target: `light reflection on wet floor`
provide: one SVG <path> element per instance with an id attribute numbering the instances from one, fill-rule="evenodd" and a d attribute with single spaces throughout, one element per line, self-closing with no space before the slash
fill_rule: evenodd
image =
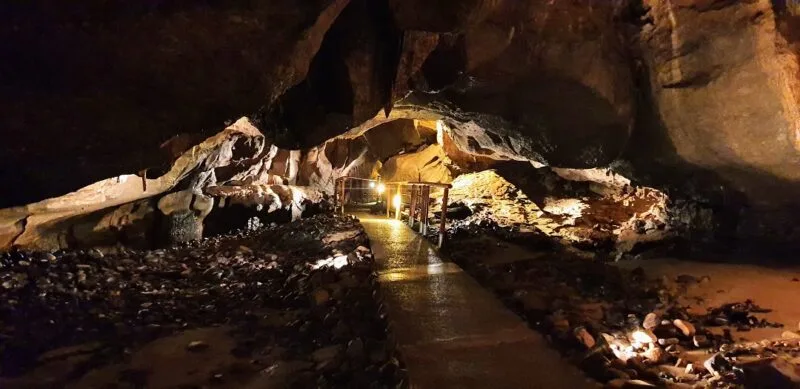
<path id="1" fill-rule="evenodd" d="M 408 366 L 412 387 L 461 388 L 582 388 L 591 386 L 576 368 L 564 360 L 544 342 L 540 335 L 532 331 L 515 315 L 455 264 L 441 258 L 434 246 L 412 230 L 404 222 L 371 215 L 358 215 L 368 234 L 380 269 L 380 279 L 394 333 Z"/>

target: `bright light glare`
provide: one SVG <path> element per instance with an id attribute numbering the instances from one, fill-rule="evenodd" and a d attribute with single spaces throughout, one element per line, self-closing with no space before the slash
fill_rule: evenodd
<path id="1" fill-rule="evenodd" d="M 632 333 L 631 339 L 632 338 L 637 342 L 643 344 L 647 344 L 654 343 L 656 340 L 654 336 L 650 333 L 647 331 L 637 330 Z"/>
<path id="2" fill-rule="evenodd" d="M 371 188 L 375 188 L 376 187 L 376 183 L 374 181 L 370 181 L 369 183 L 369 187 Z"/>
<path id="3" fill-rule="evenodd" d="M 334 257 L 330 257 L 325 259 L 318 260 L 314 265 L 311 265 L 312 269 L 318 269 L 328 267 L 333 267 L 336 269 L 340 269 L 348 265 L 348 257 L 343 255 Z"/>
<path id="4" fill-rule="evenodd" d="M 398 194 L 395 194 L 393 198 L 393 204 L 396 209 L 399 209 L 401 205 L 402 201 L 401 196 L 398 192 Z"/>
<path id="5" fill-rule="evenodd" d="M 380 194 L 384 193 L 386 188 L 384 184 L 380 183 L 377 186 L 376 191 Z"/>

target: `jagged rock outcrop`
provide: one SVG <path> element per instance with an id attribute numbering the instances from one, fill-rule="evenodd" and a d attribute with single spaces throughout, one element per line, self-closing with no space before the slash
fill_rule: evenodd
<path id="1" fill-rule="evenodd" d="M 168 172 L 159 177 L 124 175 L 103 180 L 65 195 L 20 207 L 0 209 L 0 232 L 0 247 L 5 248 L 15 245 L 45 249 L 57 249 L 66 246 L 71 239 L 69 225 L 84 216 L 136 201 L 154 197 L 175 189 L 199 190 L 206 186 L 217 185 L 215 169 L 252 158 L 261 153 L 264 147 L 264 137 L 246 118 L 242 118 L 218 134 L 193 147 L 176 160 Z"/>
<path id="2" fill-rule="evenodd" d="M 384 162 L 397 155 L 416 151 L 419 147 L 437 142 L 435 130 L 422 126 L 418 126 L 414 120 L 398 119 L 379 124 L 363 131 L 353 131 L 329 141 L 318 147 L 313 148 L 305 152 L 299 174 L 299 184 L 318 188 L 328 193 L 333 193 L 334 182 L 340 177 L 347 176 L 371 178 L 374 171 L 383 176 Z M 402 175 L 417 177 L 415 166 L 409 166 L 408 170 L 413 168 L 414 174 L 403 172 Z M 393 168 L 391 175 L 397 174 L 397 169 Z"/>
<path id="3" fill-rule="evenodd" d="M 169 163 L 161 159 L 157 146 L 176 133 L 206 131 L 211 134 L 225 122 L 256 111 L 304 79 L 327 31 L 350 1 L 335 0 L 247 2 L 171 1 L 151 0 L 134 3 L 88 0 L 79 6 L 52 0 L 0 3 L 0 73 L 0 98 L 5 108 L 0 120 L 4 140 L 0 149 L 0 207 L 18 205 L 66 193 L 100 179 Z"/>
<path id="4" fill-rule="evenodd" d="M 567 167 L 591 167 L 609 163 L 621 153 L 632 126 L 634 109 L 633 86 L 624 40 L 620 37 L 616 15 L 620 11 L 617 2 L 506 2 L 499 2 L 483 20 L 467 27 L 465 34 L 440 40 L 437 48 L 422 67 L 421 93 L 410 97 L 403 103 L 433 111 L 450 120 L 453 128 L 465 127 L 465 132 L 489 133 L 490 142 L 481 144 L 482 148 L 509 147 L 506 143 L 516 143 L 513 153 L 539 163 Z"/>
<path id="5" fill-rule="evenodd" d="M 203 220 L 213 209 L 213 196 L 226 199 L 232 196 L 247 198 L 243 193 L 256 193 L 249 189 L 282 180 L 276 172 L 283 171 L 294 179 L 299 165 L 299 151 L 278 150 L 273 144 L 266 148 L 264 136 L 247 118 L 241 118 L 218 134 L 191 148 L 178 157 L 168 172 L 159 177 L 125 175 L 104 180 L 63 196 L 20 207 L 0 209 L 0 250 L 16 246 L 32 249 L 49 250 L 80 247 L 111 246 L 119 243 L 139 247 L 150 247 L 156 244 L 183 242 L 203 237 Z M 282 193 L 267 212 L 284 208 L 295 216 L 302 212 L 306 203 L 318 203 L 323 200 L 313 189 L 303 190 L 288 186 L 272 185 L 269 193 Z M 202 195 L 207 189 L 212 198 Z"/>
<path id="6" fill-rule="evenodd" d="M 290 212 L 291 220 L 299 219 L 308 204 L 320 204 L 325 198 L 325 194 L 315 188 L 280 185 L 244 185 L 242 186 L 217 186 L 206 189 L 207 194 L 218 200 L 218 209 L 239 205 L 250 208 L 254 208 L 257 212 L 265 215 L 282 209 Z"/>

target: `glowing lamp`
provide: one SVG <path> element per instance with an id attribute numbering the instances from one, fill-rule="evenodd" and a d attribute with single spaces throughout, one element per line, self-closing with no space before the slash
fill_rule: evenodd
<path id="1" fill-rule="evenodd" d="M 393 198 L 393 204 L 396 209 L 398 209 L 400 208 L 402 199 L 401 200 L 401 196 L 398 192 L 398 194 L 395 194 Z"/>
<path id="2" fill-rule="evenodd" d="M 400 212 L 402 200 L 400 193 L 398 193 L 393 196 L 393 204 L 395 208 L 395 219 L 400 219 Z"/>
<path id="3" fill-rule="evenodd" d="M 374 181 L 370 181 L 369 184 L 369 188 L 374 188 L 376 187 L 376 183 Z"/>
<path id="4" fill-rule="evenodd" d="M 384 184 L 380 183 L 378 185 L 377 183 L 376 191 L 380 194 L 384 193 L 386 188 Z"/>

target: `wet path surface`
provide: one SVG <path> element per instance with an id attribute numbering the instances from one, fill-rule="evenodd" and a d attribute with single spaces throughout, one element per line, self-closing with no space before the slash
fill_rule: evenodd
<path id="1" fill-rule="evenodd" d="M 440 258 L 433 246 L 401 222 L 368 215 L 358 215 L 369 237 L 380 271 L 380 279 L 394 333 L 406 363 L 412 388 L 582 388 L 595 387 L 572 365 L 551 349 L 540 335 L 530 329 L 498 300 L 456 265 Z"/>

